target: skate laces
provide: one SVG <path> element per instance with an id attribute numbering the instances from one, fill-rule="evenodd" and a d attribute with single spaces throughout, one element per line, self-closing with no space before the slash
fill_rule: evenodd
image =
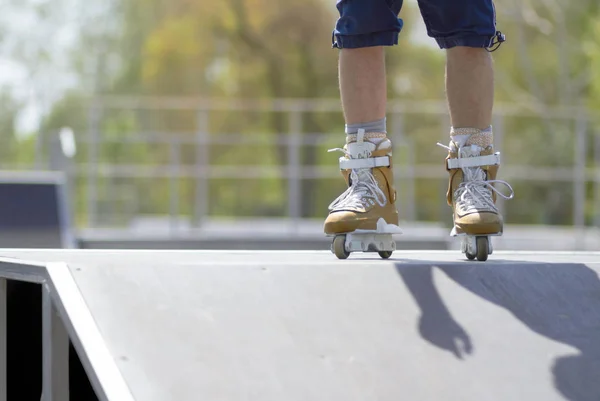
<path id="1" fill-rule="evenodd" d="M 454 197 L 458 205 L 466 212 L 492 211 L 498 213 L 498 210 L 494 203 L 492 195 L 494 193 L 503 198 L 508 200 L 514 198 L 514 191 L 510 184 L 502 180 L 486 180 L 486 175 L 484 170 L 480 167 L 470 167 L 466 168 L 462 168 L 463 174 L 463 181 L 454 193 Z M 464 148 L 457 151 L 458 159 L 475 156 L 479 156 L 480 152 L 476 152 L 468 148 Z M 505 186 L 510 190 L 510 195 L 505 195 L 501 192 L 492 184 L 500 184 Z M 452 152 L 451 148 L 442 144 L 438 143 L 438 145 Z"/>
<path id="2" fill-rule="evenodd" d="M 479 167 L 463 168 L 464 180 L 459 186 L 455 193 L 455 198 L 460 207 L 467 212 L 490 210 L 497 213 L 498 210 L 494 203 L 492 196 L 493 192 L 505 199 L 512 199 L 514 195 L 513 189 L 506 181 L 500 180 L 486 180 L 484 171 Z M 502 184 L 509 188 L 510 195 L 505 195 L 501 192 L 492 184 Z"/>
<path id="3" fill-rule="evenodd" d="M 330 210 L 335 210 L 365 208 L 370 205 L 374 206 L 375 202 L 382 207 L 386 206 L 387 199 L 385 194 L 378 184 L 370 169 L 352 169 L 350 176 L 351 186 L 328 206 Z M 328 150 L 328 152 L 339 151 L 343 152 L 347 157 L 352 157 L 345 149 L 336 148 Z"/>

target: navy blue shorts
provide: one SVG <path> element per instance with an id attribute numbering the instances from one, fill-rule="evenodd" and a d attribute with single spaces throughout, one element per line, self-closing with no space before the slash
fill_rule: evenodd
<path id="1" fill-rule="evenodd" d="M 419 7 L 426 26 L 428 35 L 436 40 L 440 48 L 444 49 L 460 46 L 488 48 L 494 44 L 494 40 L 502 34 L 496 31 L 496 15 L 493 0 L 418 0 Z M 337 48 L 355 48 L 375 46 L 391 46 L 398 44 L 398 37 L 404 23 L 398 16 L 403 4 L 403 0 L 337 0 L 337 8 L 340 14 L 333 35 L 333 46 Z"/>

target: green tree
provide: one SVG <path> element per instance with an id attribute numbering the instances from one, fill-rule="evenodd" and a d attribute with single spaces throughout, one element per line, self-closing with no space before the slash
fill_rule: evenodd
<path id="1" fill-rule="evenodd" d="M 89 126 L 89 99 L 96 95 L 198 96 L 224 99 L 337 98 L 337 52 L 330 47 L 331 30 L 336 17 L 334 3 L 317 0 L 286 2 L 278 0 L 228 0 L 221 2 L 118 0 L 102 11 L 88 15 L 102 15 L 102 23 L 83 28 L 79 46 L 73 54 L 74 67 L 83 82 L 78 95 L 71 94 L 57 104 L 44 127 L 68 125 Z M 531 118 L 506 118 L 503 148 L 505 166 L 518 165 L 549 166 L 572 166 L 574 146 L 572 122 L 556 118 L 547 106 L 585 105 L 596 111 L 600 105 L 598 2 L 591 0 L 572 2 L 520 0 L 497 0 L 498 27 L 509 39 L 494 55 L 496 75 L 496 102 L 518 104 L 519 110 L 533 114 Z M 238 133 L 253 137 L 253 143 L 213 145 L 210 149 L 211 164 L 283 166 L 288 162 L 286 148 L 278 139 L 289 130 L 290 122 L 283 113 L 260 114 L 237 110 L 234 114 L 214 111 L 208 116 L 211 133 Z M 409 28 L 401 36 L 401 45 L 387 52 L 390 100 L 444 100 L 444 52 L 410 41 Z M 211 181 L 212 212 L 225 215 L 285 214 L 286 182 L 272 178 L 259 181 L 215 179 Z M 567 224 L 572 223 L 570 191 L 571 184 L 516 182 L 517 199 L 507 203 L 509 222 Z M 115 140 L 139 133 L 177 133 L 191 139 L 199 124 L 194 110 L 103 110 L 101 129 Z M 413 145 L 411 155 L 417 163 L 440 163 L 444 155 L 434 144 L 441 139 L 442 118 L 425 113 L 404 118 L 405 138 Z M 329 143 L 302 148 L 302 164 L 334 169 L 338 158 L 325 152 L 327 145 L 339 146 L 343 121 L 340 113 L 303 113 L 303 133 L 331 132 Z M 344 188 L 342 180 L 305 183 L 301 191 L 306 199 L 303 217 L 323 216 L 326 205 Z M 132 146 L 112 143 L 102 150 L 100 159 L 108 163 L 123 160 L 142 162 L 169 159 L 169 148 Z M 419 220 L 439 220 L 448 214 L 439 208 L 445 180 L 418 181 Z M 148 197 L 147 210 L 165 210 L 168 203 L 168 190 L 156 191 L 157 181 L 134 184 L 141 196 L 153 192 L 157 197 Z M 419 17 L 418 9 L 407 2 L 403 13 L 408 28 Z M 195 164 L 195 148 L 182 146 L 182 161 Z M 193 203 L 194 183 L 184 182 L 181 191 L 188 196 L 187 209 Z"/>

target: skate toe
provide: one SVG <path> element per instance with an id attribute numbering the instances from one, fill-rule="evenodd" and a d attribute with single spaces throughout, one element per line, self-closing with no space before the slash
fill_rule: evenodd
<path id="1" fill-rule="evenodd" d="M 378 221 L 383 218 L 386 223 L 397 225 L 398 223 L 398 216 L 397 212 L 394 208 L 390 208 L 390 210 L 385 210 L 386 213 L 375 213 L 372 211 L 365 213 L 359 213 L 351 211 L 336 211 L 329 214 L 324 224 L 324 230 L 327 235 L 353 232 L 357 230 L 371 230 L 376 231 Z"/>
<path id="2" fill-rule="evenodd" d="M 481 212 L 477 213 L 472 213 L 458 217 L 455 221 L 456 232 L 461 234 L 476 235 L 492 234 L 501 233 L 503 229 L 503 222 L 501 217 L 499 214 L 490 212 Z"/>
<path id="3" fill-rule="evenodd" d="M 324 224 L 324 230 L 326 234 L 334 234 L 352 232 L 356 230 L 361 224 L 362 219 L 359 218 L 354 212 L 346 211 L 340 211 L 329 214 Z"/>

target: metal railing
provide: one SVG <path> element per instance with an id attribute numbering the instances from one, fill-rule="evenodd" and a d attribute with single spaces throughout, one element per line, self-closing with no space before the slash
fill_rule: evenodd
<path id="1" fill-rule="evenodd" d="M 86 136 L 78 135 L 78 147 L 84 147 L 88 156 L 67 169 L 73 180 L 85 177 L 87 210 L 87 227 L 92 228 L 99 225 L 99 204 L 101 200 L 110 203 L 111 191 L 100 194 L 98 180 L 102 178 L 125 179 L 164 178 L 169 180 L 169 211 L 156 211 L 156 214 L 167 214 L 174 220 L 179 217 L 182 200 L 177 188 L 181 179 L 192 179 L 195 183 L 195 193 L 193 201 L 193 221 L 198 225 L 209 212 L 209 181 L 217 179 L 246 179 L 279 178 L 287 181 L 287 218 L 301 219 L 302 202 L 301 183 L 306 180 L 338 179 L 337 157 L 332 157 L 331 165 L 302 165 L 300 156 L 301 148 L 307 146 L 323 146 L 334 138 L 341 138 L 341 133 L 305 133 L 303 125 L 305 113 L 341 113 L 339 100 L 327 100 L 282 99 L 276 100 L 228 100 L 169 98 L 108 97 L 95 99 L 89 114 L 89 126 Z M 509 181 L 573 183 L 572 192 L 562 194 L 572 197 L 572 220 L 575 227 L 584 227 L 586 223 L 586 204 L 591 200 L 586 188 L 592 186 L 591 201 L 594 208 L 594 225 L 600 225 L 600 135 L 594 131 L 599 126 L 597 118 L 581 107 L 552 108 L 542 105 L 499 105 L 495 107 L 494 125 L 495 145 L 498 150 L 503 151 L 506 138 L 505 126 L 507 118 L 537 119 L 536 125 L 544 123 L 551 130 L 555 120 L 573 126 L 567 130 L 574 144 L 571 165 L 532 165 L 522 158 L 522 162 L 506 164 L 501 167 L 502 179 Z M 448 141 L 449 120 L 444 102 L 389 102 L 388 135 L 392 138 L 395 148 L 395 177 L 399 195 L 398 210 L 405 221 L 417 220 L 418 201 L 414 185 L 418 180 L 427 179 L 440 180 L 440 188 L 448 178 L 442 163 L 444 154 L 440 153 L 438 163 L 423 163 L 415 160 L 417 143 L 406 133 L 405 119 L 421 116 L 438 119 L 439 134 L 435 140 Z M 254 141 L 251 134 L 220 133 L 210 132 L 210 114 L 214 111 L 272 113 L 283 113 L 286 117 L 288 130 L 272 136 L 273 144 L 287 148 L 287 164 L 283 166 L 263 165 L 212 165 L 208 147 L 219 144 L 249 145 Z M 196 114 L 196 127 L 194 132 L 130 132 L 118 138 L 107 138 L 102 131 L 101 124 L 104 114 L 115 110 L 177 111 L 186 110 Z M 169 161 L 151 165 L 105 162 L 100 161 L 99 153 L 102 146 L 110 142 L 141 144 L 158 144 L 169 148 Z M 192 163 L 183 163 L 182 150 L 194 149 L 196 160 Z M 588 162 L 589 147 L 593 149 L 592 163 Z M 440 198 L 440 208 L 445 207 L 445 197 Z M 565 134 L 548 132 L 548 137 Z M 504 202 L 499 202 L 500 208 L 505 208 Z"/>

